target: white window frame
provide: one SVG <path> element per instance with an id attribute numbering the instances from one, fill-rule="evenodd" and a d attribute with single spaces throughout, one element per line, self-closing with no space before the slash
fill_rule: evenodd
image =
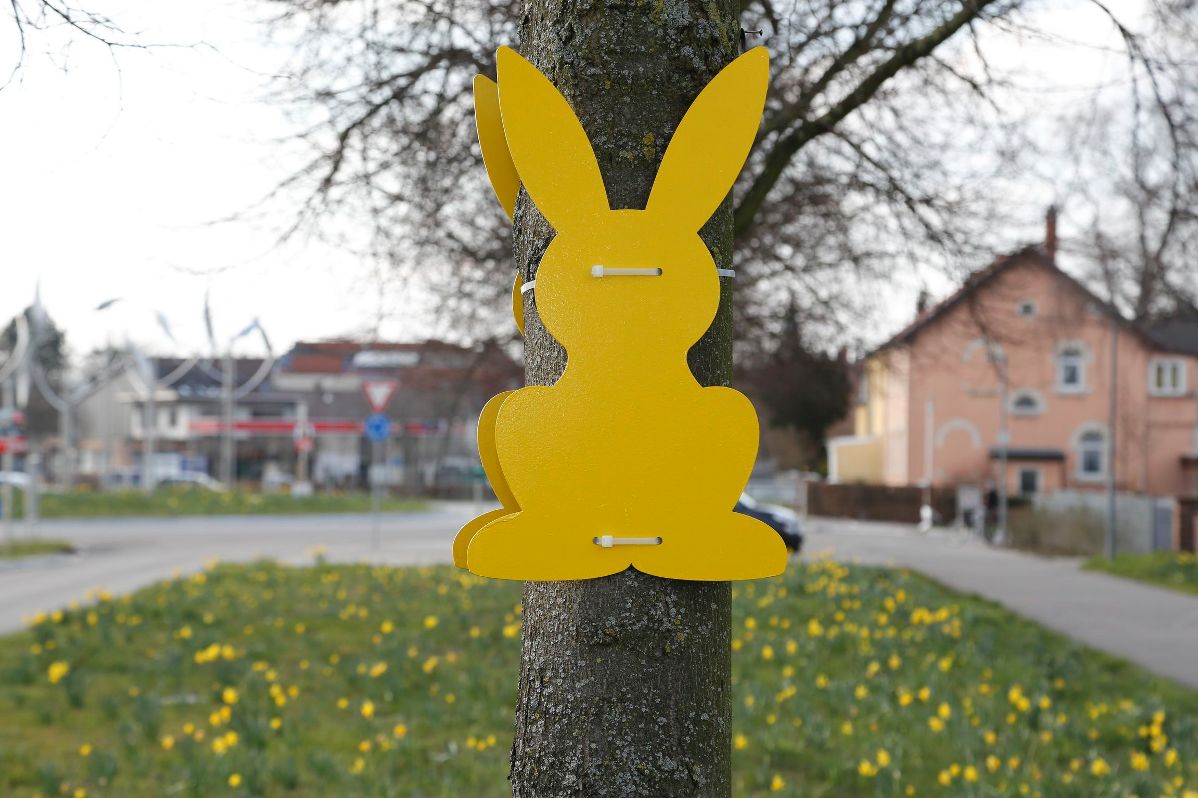
<path id="1" fill-rule="evenodd" d="M 1008 401 L 1008 409 L 1011 415 L 1021 417 L 1037 417 L 1043 415 L 1046 410 L 1046 404 L 1043 395 L 1038 391 L 1030 389 L 1018 389 L 1011 392 Z M 1034 410 L 1021 409 L 1017 405 L 1017 401 L 1022 398 L 1030 398 L 1035 401 L 1036 405 Z"/>
<path id="2" fill-rule="evenodd" d="M 1149 395 L 1153 397 L 1180 397 L 1185 396 L 1188 390 L 1188 365 L 1185 359 L 1180 357 L 1154 357 L 1149 361 L 1148 380 Z M 1166 368 L 1171 366 L 1177 370 L 1178 384 L 1172 387 L 1157 387 L 1156 380 L 1158 369 Z"/>
<path id="3" fill-rule="evenodd" d="M 1034 318 L 1038 315 L 1038 305 L 1035 300 L 1025 299 L 1017 303 L 1016 310 L 1017 315 L 1021 318 L 1029 319 Z"/>
<path id="4" fill-rule="evenodd" d="M 1072 443 L 1076 458 L 1074 474 L 1078 482 L 1100 482 L 1105 481 L 1110 467 L 1109 458 L 1110 454 L 1109 433 L 1106 427 L 1100 424 L 1090 423 L 1079 427 L 1073 437 Z M 1085 454 L 1094 445 L 1090 444 L 1083 445 L 1082 439 L 1089 433 L 1098 433 L 1102 438 L 1099 450 L 1099 454 L 1101 458 L 1101 469 L 1097 472 L 1091 473 L 1084 470 Z"/>
<path id="5" fill-rule="evenodd" d="M 1064 341 L 1059 344 L 1054 355 L 1055 389 L 1058 394 L 1083 394 L 1088 392 L 1088 367 L 1090 360 L 1089 350 L 1081 341 Z M 1064 353 L 1075 348 L 1078 352 L 1076 363 L 1079 375 L 1078 385 L 1066 385 L 1062 380 L 1064 363 Z"/>
<path id="6" fill-rule="evenodd" d="M 1043 484 L 1044 474 L 1043 469 L 1038 467 L 1020 466 L 1016 472 L 1017 478 L 1016 483 L 1020 496 L 1033 496 L 1041 494 L 1044 488 Z M 1035 490 L 1030 493 L 1024 492 L 1022 483 L 1024 473 L 1030 473 L 1035 475 Z"/>

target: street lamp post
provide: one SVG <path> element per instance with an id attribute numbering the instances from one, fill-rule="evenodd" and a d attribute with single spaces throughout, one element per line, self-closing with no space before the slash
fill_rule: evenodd
<path id="1" fill-rule="evenodd" d="M 14 499 L 13 486 L 10 479 L 4 479 L 2 488 L 3 517 L 6 541 L 11 549 L 15 541 L 15 515 L 13 503 Z M 0 468 L 7 474 L 11 474 L 14 470 L 13 457 L 13 440 L 6 429 L 5 447 Z M 14 408 L 15 402 L 12 379 L 4 379 L 2 385 L 3 393 L 1 401 L 4 409 L 10 413 Z M 11 420 L 6 426 L 11 427 Z"/>
<path id="2" fill-rule="evenodd" d="M 148 423 L 144 424 L 143 469 L 143 488 L 145 492 L 152 493 L 156 486 L 156 474 L 154 464 L 156 452 L 158 420 L 156 402 L 158 388 L 156 371 L 157 367 L 155 359 L 150 358 L 150 378 L 147 388 L 146 414 Z"/>
<path id="3" fill-rule="evenodd" d="M 220 479 L 227 485 L 232 485 L 235 477 L 235 452 L 234 421 L 236 402 L 256 389 L 269 374 L 274 364 L 274 355 L 270 340 L 258 319 L 254 319 L 243 329 L 229 339 L 220 356 L 222 361 L 221 378 L 221 412 Z M 234 347 L 237 341 L 257 331 L 266 349 L 266 356 L 256 372 L 241 386 L 236 385 L 236 361 L 234 355 Z M 209 302 L 206 296 L 204 314 L 207 331 L 214 357 L 218 355 Z"/>
<path id="4" fill-rule="evenodd" d="M 156 473 L 154 462 L 156 453 L 157 419 L 157 393 L 160 386 L 157 371 L 157 359 L 151 356 L 144 356 L 139 352 L 135 352 L 134 356 L 145 392 L 142 417 L 143 436 L 142 457 L 142 485 L 144 493 L 152 493 L 156 485 Z"/>
<path id="5" fill-rule="evenodd" d="M 227 485 L 232 485 L 235 474 L 234 449 L 235 444 L 233 427 L 234 421 L 234 367 L 235 363 L 232 351 L 232 341 L 225 353 L 222 362 L 222 406 L 221 470 L 221 481 Z"/>
<path id="6" fill-rule="evenodd" d="M 145 401 L 143 407 L 142 487 L 145 492 L 152 492 L 156 486 L 156 475 L 154 463 L 156 453 L 158 425 L 157 410 L 157 394 L 159 390 L 171 387 L 198 363 L 198 356 L 186 359 L 170 373 L 160 378 L 157 372 L 157 357 L 144 355 L 127 341 L 126 348 L 134 359 L 145 393 Z M 168 340 L 177 347 L 178 342 L 165 315 L 157 310 L 155 314 L 157 324 Z M 97 307 L 97 311 L 105 310 L 122 301 L 121 296 L 104 301 Z M 111 423 L 110 417 L 106 423 Z"/>
<path id="7" fill-rule="evenodd" d="M 1118 390 L 1118 360 L 1119 326 L 1118 320 L 1112 315 L 1110 323 L 1110 349 L 1109 358 L 1110 370 L 1108 404 L 1108 440 L 1106 485 L 1107 499 L 1106 549 L 1107 557 L 1113 559 L 1117 552 L 1117 505 L 1116 482 L 1116 449 Z"/>
<path id="8" fill-rule="evenodd" d="M 63 465 L 61 472 L 61 483 L 68 488 L 73 485 L 76 456 L 74 445 L 74 414 L 78 405 L 88 397 L 105 386 L 119 374 L 124 365 L 123 361 L 110 359 L 96 377 L 67 389 L 60 396 L 51 385 L 40 363 L 33 359 L 30 364 L 30 371 L 34 385 L 46 400 L 59 414 L 59 428 L 62 439 Z"/>
<path id="9" fill-rule="evenodd" d="M 1010 443 L 1009 410 L 1009 376 L 1005 353 L 999 344 L 989 340 L 987 348 L 989 359 L 996 371 L 999 381 L 999 429 L 997 441 L 999 445 L 999 472 L 996 487 L 998 501 L 995 538 L 994 543 L 1005 544 L 1007 537 L 1009 497 L 1008 484 L 1009 451 Z"/>
<path id="10" fill-rule="evenodd" d="M 17 337 L 12 351 L 0 368 L 0 407 L 7 415 L 16 411 L 16 380 L 18 375 L 27 365 L 27 361 L 30 351 L 30 333 L 25 313 L 20 313 L 15 321 Z M 15 540 L 15 515 L 13 486 L 11 479 L 5 479 L 2 488 L 2 510 L 6 539 L 11 548 Z M 5 446 L 0 469 L 9 474 L 14 471 L 14 441 L 6 430 Z M 11 418 L 6 426 L 11 427 Z"/>
<path id="11" fill-rule="evenodd" d="M 104 386 L 103 405 L 103 451 L 100 484 L 101 490 L 108 490 L 111 481 L 114 442 L 115 440 L 113 418 L 113 398 L 112 393 L 114 389 L 115 377 L 114 373 L 114 379 Z M 110 362 L 115 359 L 115 348 L 113 341 L 111 327 L 106 337 L 106 355 Z M 95 307 L 95 312 L 104 312 L 122 300 L 117 297 L 103 301 Z"/>

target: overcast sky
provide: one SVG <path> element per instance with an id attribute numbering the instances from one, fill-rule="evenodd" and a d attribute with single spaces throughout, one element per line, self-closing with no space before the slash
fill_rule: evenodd
<path id="1" fill-rule="evenodd" d="M 420 299 L 397 289 L 379 297 L 371 265 L 326 244 L 304 242 L 276 243 L 277 225 L 248 220 L 217 221 L 250 209 L 298 163 L 296 151 L 278 142 L 291 129 L 281 109 L 263 100 L 287 53 L 267 41 L 258 3 L 98 0 L 87 7 L 102 9 L 145 42 L 206 43 L 212 46 L 117 52 L 74 37 L 38 36 L 17 81 L 0 92 L 0 318 L 9 318 L 30 302 L 39 281 L 44 305 L 65 330 L 75 354 L 130 336 L 144 344 L 159 339 L 153 317 L 159 310 L 169 318 L 183 350 L 206 347 L 201 308 L 204 294 L 210 291 L 217 336 L 225 339 L 259 317 L 279 351 L 295 341 L 358 333 L 371 328 L 382 306 L 391 312 L 381 334 L 399 338 L 415 335 Z M 1061 48 L 1031 41 L 1004 49 L 1011 66 L 1025 61 L 1067 83 L 1099 79 L 1111 69 L 1111 57 L 1098 49 Z M 1115 46 L 1114 34 L 1092 14 L 1080 14 L 1071 24 L 1073 37 Z M 18 43 L 6 20 L 0 23 L 0 64 L 11 64 Z M 879 321 L 880 329 L 903 323 L 906 305 Z M 107 311 L 96 312 L 97 305 L 116 296 L 125 300 Z M 247 354 L 261 347 L 255 340 L 241 344 Z"/>
<path id="2" fill-rule="evenodd" d="M 0 92 L 0 225 L 0 318 L 8 318 L 30 302 L 39 279 L 44 306 L 67 331 L 72 350 L 78 353 L 129 336 L 144 342 L 157 338 L 156 312 L 166 314 L 184 349 L 204 346 L 203 295 L 210 290 L 217 338 L 232 336 L 257 316 L 279 349 L 299 338 L 319 338 L 357 332 L 373 324 L 379 307 L 370 265 L 324 244 L 299 242 L 278 246 L 278 225 L 261 221 L 257 202 L 298 163 L 296 152 L 277 143 L 291 129 L 280 108 L 261 101 L 285 54 L 267 45 L 263 25 L 251 15 L 255 3 L 125 1 L 121 3 L 94 3 L 146 42 L 207 42 L 215 47 L 119 51 L 115 56 L 91 42 L 39 36 L 32 45 L 54 57 L 31 52 L 17 82 Z M 0 21 L 0 63 L 9 64 L 17 42 Z M 105 312 L 95 312 L 96 305 L 116 296 L 124 300 Z M 219 221 L 246 211 L 255 220 Z M 400 324 L 392 323 L 382 333 L 400 336 Z M 260 347 L 258 341 L 246 341 L 243 352 Z M 281 206 L 271 206 L 273 222 L 279 219 Z"/>

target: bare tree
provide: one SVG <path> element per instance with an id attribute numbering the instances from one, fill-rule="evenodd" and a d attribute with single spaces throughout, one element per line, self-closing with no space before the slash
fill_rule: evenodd
<path id="1" fill-rule="evenodd" d="M 752 0 L 737 14 L 746 44 L 765 43 L 774 54 L 770 103 L 753 155 L 736 193 L 737 337 L 755 349 L 775 343 L 793 294 L 798 297 L 805 335 L 820 343 L 845 337 L 868 310 L 878 307 L 875 288 L 893 275 L 931 267 L 955 277 L 1013 242 L 1003 232 L 1023 209 L 1011 209 L 997 186 L 1013 184 L 1048 148 L 1036 142 L 1027 121 L 1036 111 L 1010 71 L 992 63 L 994 43 L 1034 35 L 1068 41 L 1068 31 L 1042 30 L 1020 0 L 872 0 L 858 4 L 810 0 L 782 7 L 769 0 Z M 278 35 L 297 44 L 294 77 L 278 88 L 279 98 L 295 110 L 301 138 L 311 146 L 311 159 L 281 188 L 302 204 L 295 226 L 306 230 L 356 217 L 368 220 L 372 254 L 386 259 L 408 279 L 423 280 L 441 297 L 443 332 L 484 338 L 506 324 L 504 296 L 511 281 L 509 228 L 484 184 L 471 124 L 470 83 L 474 73 L 493 74 L 494 47 L 519 40 L 517 2 L 486 4 L 471 0 L 273 0 Z M 1183 47 L 1156 28 L 1138 34 L 1111 14 L 1111 26 L 1123 36 L 1129 72 L 1151 87 L 1184 62 Z M 1167 121 L 1179 131 L 1197 127 L 1162 93 L 1141 92 L 1139 127 Z M 659 157 L 668 141 L 622 141 L 624 158 Z M 1197 15 L 1174 0 L 1157 0 L 1155 15 Z M 1192 140 L 1178 140 L 1179 150 L 1192 149 Z M 1078 6 L 1106 9 L 1095 0 Z"/>
<path id="2" fill-rule="evenodd" d="M 1138 322 L 1193 309 L 1198 297 L 1198 179 L 1198 27 L 1194 3 L 1173 1 L 1152 5 L 1145 32 L 1137 35 L 1120 25 L 1130 55 L 1126 90 L 1106 92 L 1073 120 L 1073 135 L 1068 139 L 1078 162 L 1078 179 L 1069 192 L 1077 200 L 1085 231 L 1074 247 L 1109 300 Z"/>
<path id="3" fill-rule="evenodd" d="M 762 128 L 738 190 L 702 231 L 718 265 L 728 267 L 738 246 L 737 295 L 748 301 L 737 332 L 755 341 L 778 340 L 793 331 L 781 319 L 802 313 L 805 333 L 841 332 L 865 291 L 906 263 L 972 261 L 991 247 L 1003 217 L 991 181 L 1005 179 L 1028 146 L 1021 116 L 1005 100 L 1006 81 L 987 60 L 986 39 L 1027 25 L 1019 0 L 866 0 L 862 3 L 810 0 L 782 8 L 763 0 L 741 7 L 724 2 L 483 4 L 469 0 L 277 0 L 277 32 L 300 43 L 295 77 L 279 91 L 294 107 L 312 158 L 282 189 L 301 199 L 297 228 L 359 216 L 370 221 L 373 248 L 410 276 L 439 284 L 460 335 L 470 320 L 482 328 L 505 315 L 513 272 L 531 280 L 553 232 L 524 194 L 518 202 L 513 238 L 487 187 L 474 142 L 470 85 L 475 73 L 493 74 L 494 47 L 515 41 L 572 103 L 595 146 L 613 207 L 642 208 L 654 173 L 682 113 L 706 81 L 741 49 L 763 40 L 773 52 L 773 87 Z M 511 773 L 513 795 L 729 796 L 729 585 L 673 582 L 629 571 L 599 580 L 525 584 L 522 665 Z M 704 384 L 726 384 L 732 375 L 733 303 L 728 289 L 710 331 L 691 352 L 691 370 Z M 526 378 L 531 385 L 552 384 L 565 367 L 565 354 L 540 323 L 533 303 L 526 300 Z M 1146 63 L 1145 50 L 1133 35 L 1134 59 Z"/>
<path id="4" fill-rule="evenodd" d="M 781 11 L 768 2 L 750 4 L 738 17 L 761 32 L 744 32 L 748 45 L 764 40 L 774 52 L 773 89 L 766 120 L 739 197 L 736 231 L 744 258 L 738 265 L 743 306 L 758 310 L 741 318 L 742 334 L 762 333 L 783 308 L 775 300 L 779 283 L 799 282 L 809 330 L 842 330 L 846 319 L 837 309 L 857 306 L 848 282 L 827 275 L 849 273 L 860 285 L 931 245 L 955 253 L 986 249 L 986 228 L 966 205 L 978 197 L 940 190 L 947 182 L 944 152 L 973 146 L 952 125 L 934 121 L 949 103 L 989 139 L 1010 133 L 1003 113 L 981 84 L 947 54 L 932 54 L 955 34 L 1010 10 L 1011 2 L 928 3 L 881 0 L 853 6 L 822 0 Z M 375 251 L 391 259 L 396 268 L 440 286 L 446 312 L 504 306 L 500 298 L 510 285 L 506 221 L 495 208 L 479 168 L 470 108 L 470 83 L 475 73 L 493 74 L 493 51 L 498 44 L 517 41 L 518 4 L 454 0 L 280 0 L 276 31 L 299 42 L 295 77 L 279 89 L 281 97 L 291 103 L 313 156 L 283 187 L 302 200 L 296 228 L 355 216 L 370 219 Z M 624 157 L 659 157 L 668 141 L 623 142 Z M 481 326 L 502 322 L 502 315 L 471 313 Z"/>
<path id="5" fill-rule="evenodd" d="M 64 29 L 74 36 L 99 44 L 111 50 L 129 47 L 146 47 L 136 37 L 126 34 L 112 18 L 65 0 L 10 0 L 5 4 L 11 31 L 17 42 L 16 55 L 8 66 L 8 75 L 0 85 L 1 90 L 15 79 L 23 66 L 35 34 L 47 35 L 57 29 Z M 4 33 L 4 26 L 0 24 L 0 33 Z"/>

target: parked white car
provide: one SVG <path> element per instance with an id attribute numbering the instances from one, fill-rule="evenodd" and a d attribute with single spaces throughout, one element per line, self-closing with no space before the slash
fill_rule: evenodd
<path id="1" fill-rule="evenodd" d="M 156 484 L 159 488 L 176 487 L 187 487 L 207 489 L 216 492 L 223 492 L 227 489 L 224 484 L 214 479 L 205 472 L 197 471 L 178 471 L 158 478 Z"/>
<path id="2" fill-rule="evenodd" d="M 0 485 L 8 484 L 22 489 L 26 489 L 30 486 L 31 482 L 29 475 L 22 472 L 8 472 L 0 471 Z"/>

